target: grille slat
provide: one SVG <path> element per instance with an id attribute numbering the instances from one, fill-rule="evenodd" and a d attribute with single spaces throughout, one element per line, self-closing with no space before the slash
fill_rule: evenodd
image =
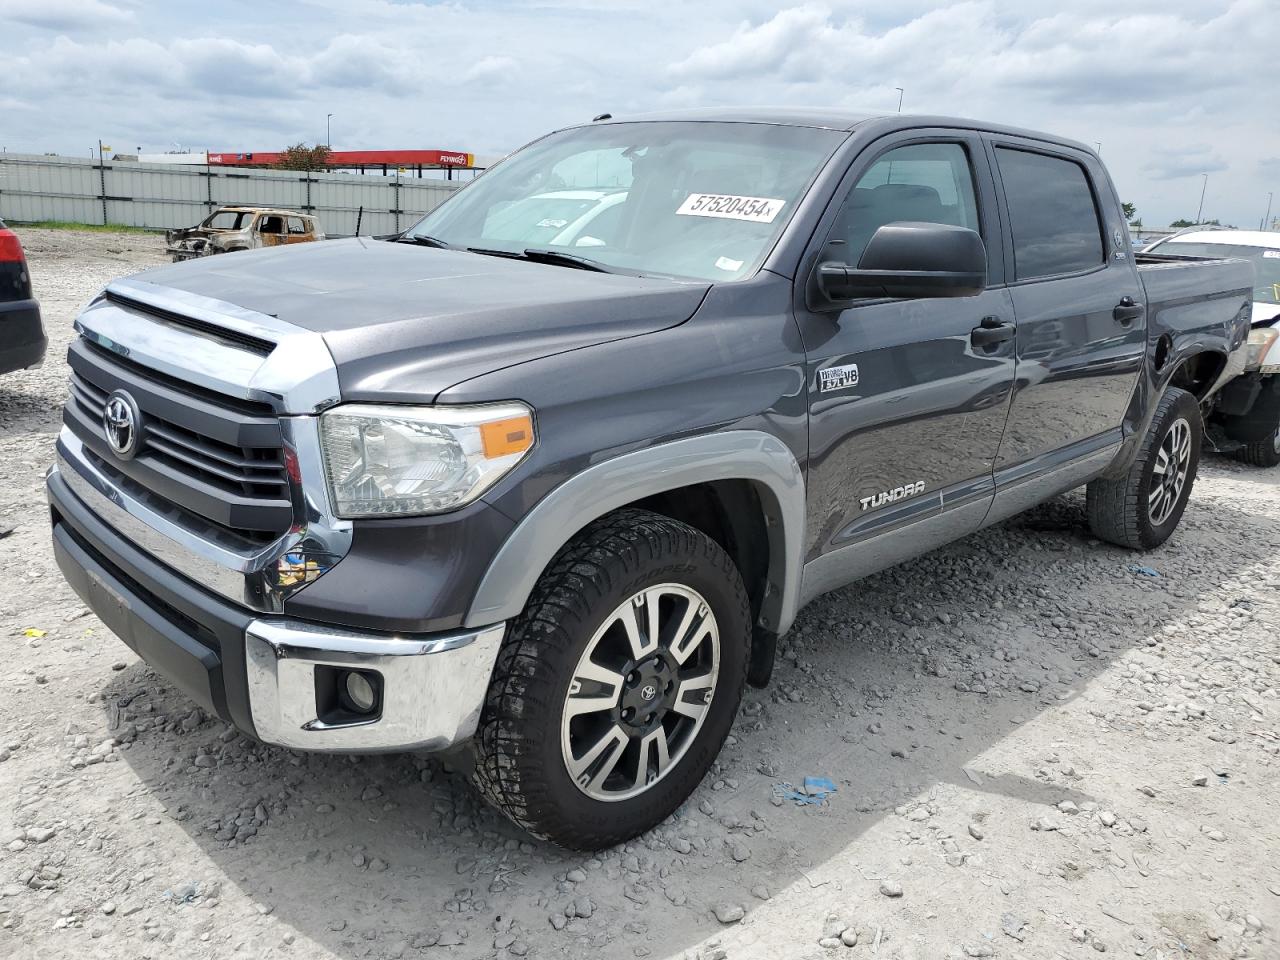
<path id="1" fill-rule="evenodd" d="M 255 539 L 285 533 L 293 521 L 279 420 L 247 409 L 245 404 L 229 397 L 224 404 L 217 398 L 150 372 L 96 348 L 83 339 L 73 343 L 68 357 L 72 370 L 65 422 L 110 468 L 180 508 L 237 534 Z M 115 457 L 107 444 L 102 421 L 107 398 L 116 389 L 124 389 L 133 397 L 142 415 L 142 442 L 134 458 L 126 460 Z"/>

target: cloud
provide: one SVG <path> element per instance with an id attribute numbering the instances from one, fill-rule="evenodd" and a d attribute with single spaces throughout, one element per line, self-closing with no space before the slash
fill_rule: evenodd
<path id="1" fill-rule="evenodd" d="M 491 84 L 511 78 L 520 68 L 519 62 L 510 56 L 485 56 L 468 69 L 463 76 L 463 83 L 477 82 Z"/>
<path id="2" fill-rule="evenodd" d="M 1193 144 L 1186 147 L 1167 149 L 1156 155 L 1143 167 L 1144 173 L 1157 180 L 1168 180 L 1228 170 L 1228 163 L 1207 144 Z"/>
<path id="3" fill-rule="evenodd" d="M 37 108 L 0 110 L 8 149 L 82 151 L 97 135 L 162 150 L 174 142 L 225 149 L 265 149 L 324 138 L 324 114 L 333 112 L 333 140 L 344 147 L 425 146 L 501 155 L 546 131 L 606 112 L 619 116 L 669 108 L 763 104 L 828 107 L 853 112 L 892 113 L 904 87 L 904 111 L 980 118 L 1103 143 L 1103 155 L 1124 198 L 1137 203 L 1149 225 L 1186 214 L 1184 193 L 1199 190 L 1187 177 L 1214 170 L 1206 201 L 1223 220 L 1256 221 L 1256 198 L 1279 185 L 1280 132 L 1269 123 L 1274 51 L 1280 48 L 1276 0 L 979 0 L 701 0 L 691 7 L 640 0 L 544 0 L 523 4 L 452 0 L 285 0 L 254 5 L 250 31 L 241 3 L 164 4 L 122 0 L 0 0 L 0 30 L 8 57 L 1 97 Z"/>
<path id="4" fill-rule="evenodd" d="M 125 23 L 134 19 L 133 13 L 100 0 L 0 0 L 0 21 L 10 20 L 46 29 L 74 32 L 108 25 Z"/>

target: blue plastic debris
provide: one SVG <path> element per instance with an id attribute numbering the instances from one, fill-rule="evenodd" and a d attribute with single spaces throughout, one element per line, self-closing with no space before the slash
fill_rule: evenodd
<path id="1" fill-rule="evenodd" d="M 773 794 L 781 799 L 793 801 L 799 806 L 816 805 L 824 805 L 831 794 L 837 791 L 837 787 L 833 781 L 827 778 L 819 777 L 805 777 L 802 790 L 797 790 L 791 783 L 785 782 L 773 785 Z"/>
<path id="2" fill-rule="evenodd" d="M 1145 576 L 1153 578 L 1158 578 L 1162 575 L 1156 570 L 1148 566 L 1133 564 L 1128 568 L 1133 572 Z"/>

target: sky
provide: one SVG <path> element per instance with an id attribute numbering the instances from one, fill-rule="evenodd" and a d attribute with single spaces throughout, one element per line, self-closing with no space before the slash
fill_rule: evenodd
<path id="1" fill-rule="evenodd" d="M 746 0 L 526 0 L 270 0 L 167 0 L 0 0 L 0 47 L 6 61 L 0 91 L 0 148 L 13 152 L 87 155 L 99 137 L 117 150 L 273 150 L 298 141 L 323 142 L 329 112 L 334 149 L 439 148 L 500 156 L 544 132 L 608 111 L 616 116 L 697 106 L 826 106 L 878 113 L 894 113 L 903 87 L 903 112 L 970 117 L 1039 129 L 1100 146 L 1120 192 L 1148 228 L 1195 216 L 1205 184 L 1203 217 L 1256 229 L 1274 190 L 1273 216 L 1280 214 L 1280 130 L 1276 54 L 1280 49 L 1280 0 L 968 0 L 951 3 L 869 0 L 817 3 Z"/>

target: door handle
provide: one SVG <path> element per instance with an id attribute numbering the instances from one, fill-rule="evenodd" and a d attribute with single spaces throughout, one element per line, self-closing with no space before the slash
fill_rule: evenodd
<path id="1" fill-rule="evenodd" d="M 971 342 L 975 347 L 988 348 L 1013 339 L 1016 333 L 1016 328 L 1013 323 L 1005 322 L 994 316 L 983 317 L 978 326 L 971 330 Z"/>
<path id="2" fill-rule="evenodd" d="M 1130 296 L 1125 296 L 1113 310 L 1113 319 L 1122 325 L 1127 326 L 1136 319 L 1142 316 L 1145 308 L 1143 304 L 1138 303 Z"/>

